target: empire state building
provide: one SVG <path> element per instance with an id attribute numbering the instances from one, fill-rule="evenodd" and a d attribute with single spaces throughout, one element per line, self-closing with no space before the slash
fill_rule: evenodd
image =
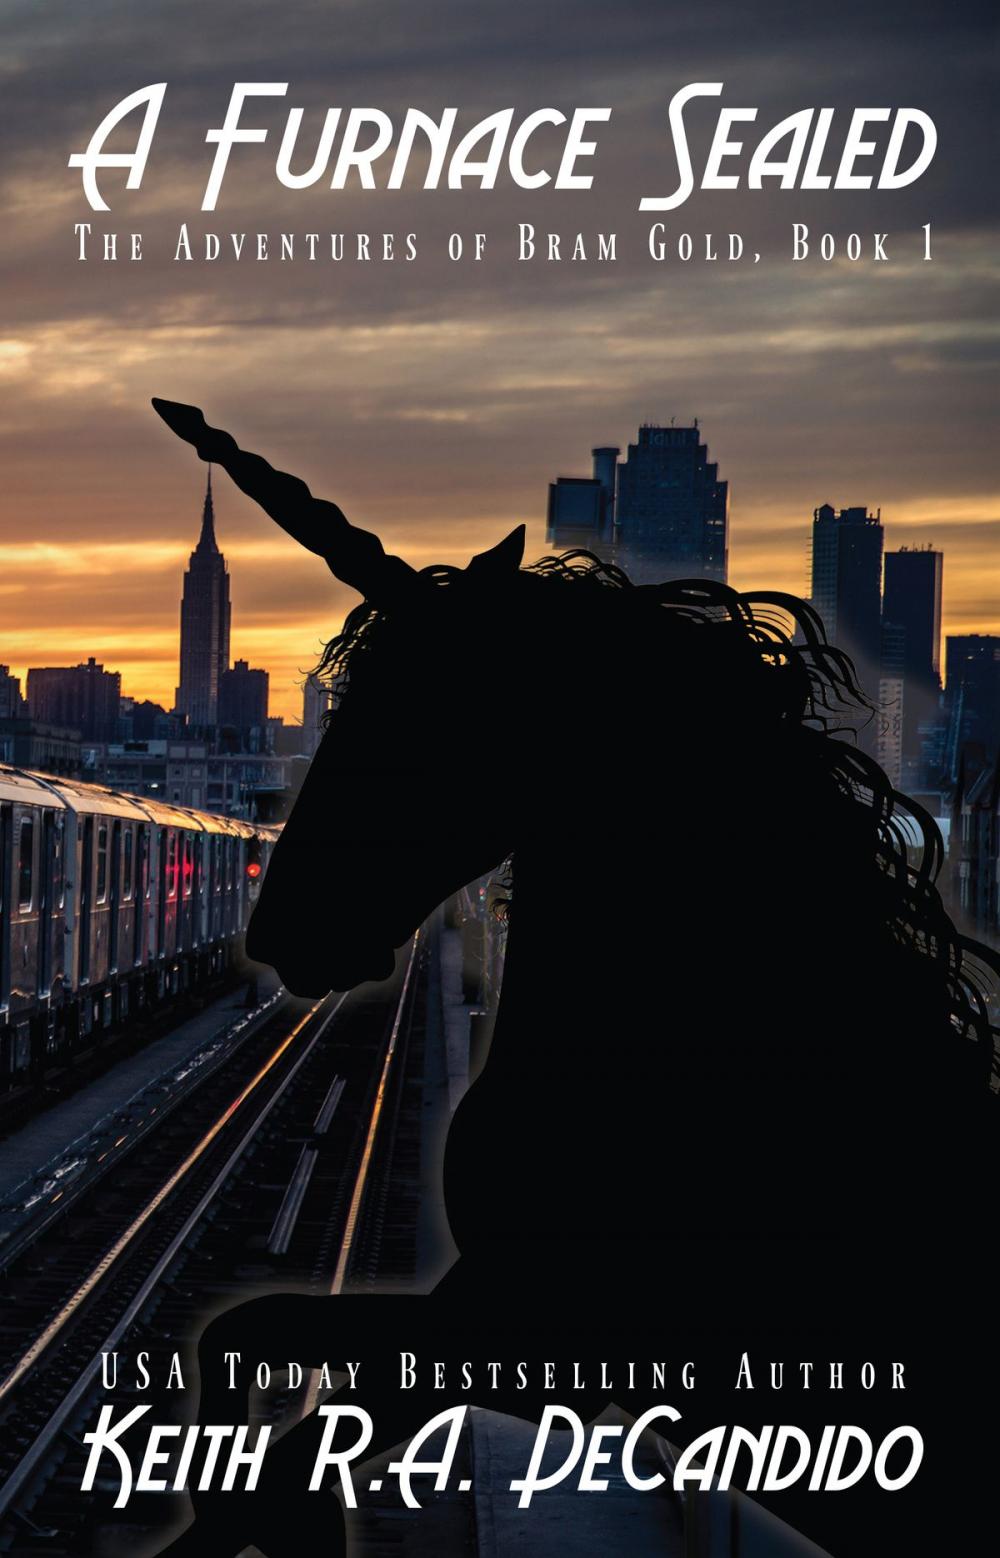
<path id="1" fill-rule="evenodd" d="M 200 537 L 185 574 L 180 619 L 180 683 L 176 691 L 176 711 L 186 715 L 191 727 L 217 724 L 220 680 L 229 665 L 231 611 L 228 570 L 215 538 L 210 467 Z"/>

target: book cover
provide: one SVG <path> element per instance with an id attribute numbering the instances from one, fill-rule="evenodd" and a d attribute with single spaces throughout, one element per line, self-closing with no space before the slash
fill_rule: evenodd
<path id="1" fill-rule="evenodd" d="M 1000 551 L 996 502 L 995 18 L 986 5 L 627 4 L 274 0 L 26 5 L 3 3 L 3 330 L 0 342 L 0 1554 L 67 1555 L 676 1555 L 682 1558 L 853 1558 L 990 1549 L 992 1280 L 1000 965 Z"/>

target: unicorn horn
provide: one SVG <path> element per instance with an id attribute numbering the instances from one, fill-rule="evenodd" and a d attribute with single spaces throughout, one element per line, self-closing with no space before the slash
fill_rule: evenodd
<path id="1" fill-rule="evenodd" d="M 386 553 L 378 536 L 352 525 L 337 505 L 314 497 L 303 480 L 275 469 L 263 458 L 240 449 L 229 433 L 209 426 L 199 408 L 154 397 L 152 407 L 176 435 L 193 446 L 202 460 L 221 466 L 244 492 L 261 506 L 276 523 L 303 546 L 323 558 L 337 577 L 377 604 L 416 576 L 414 570 L 400 558 Z"/>

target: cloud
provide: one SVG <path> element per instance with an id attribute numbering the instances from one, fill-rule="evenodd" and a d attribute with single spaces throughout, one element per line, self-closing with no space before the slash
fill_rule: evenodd
<path id="1" fill-rule="evenodd" d="M 629 441 L 641 421 L 698 417 L 732 495 L 731 569 L 736 583 L 805 589 L 810 516 L 817 503 L 882 505 L 889 545 L 931 538 L 946 551 L 946 622 L 1000 631 L 994 456 L 996 333 L 989 328 L 998 265 L 982 124 L 989 15 L 985 5 L 846 1 L 835 9 L 717 0 L 696 7 L 638 1 L 556 0 L 518 16 L 496 1 L 354 4 L 96 0 L 87 7 L 7 2 L 0 121 L 5 143 L 4 341 L 0 342 L 0 659 L 22 666 L 95 652 L 123 670 L 129 691 L 172 697 L 181 573 L 197 532 L 204 472 L 148 410 L 150 394 L 195 401 L 248 445 L 301 475 L 414 562 L 462 561 L 524 518 L 530 553 L 543 551 L 546 485 L 556 474 L 587 474 L 593 444 Z M 928 176 L 898 194 L 700 194 L 668 221 L 669 235 L 740 232 L 762 263 L 651 261 L 637 199 L 672 178 L 664 108 L 680 84 L 722 79 L 727 105 L 758 104 L 762 126 L 803 105 L 916 104 L 935 116 L 941 147 Z M 305 107 L 304 147 L 328 104 L 462 109 L 463 124 L 510 103 L 521 111 L 543 105 L 611 104 L 592 193 L 497 191 L 281 191 L 272 164 L 287 106 Z M 227 483 L 218 483 L 219 534 L 233 573 L 234 652 L 270 668 L 276 707 L 297 710 L 296 679 L 351 598 Z M 156 78 L 169 86 L 143 190 L 125 196 L 120 174 L 107 175 L 112 218 L 90 213 L 66 161 L 120 96 Z M 418 234 L 416 262 L 174 261 L 179 222 L 202 231 L 266 233 L 345 232 Z M 220 122 L 233 80 L 289 80 L 287 103 L 260 107 L 269 143 L 236 149 L 219 212 L 197 210 L 211 158 L 204 130 Z M 889 231 L 890 265 L 789 261 L 790 221 L 837 233 Z M 616 265 L 550 263 L 540 257 L 547 232 L 618 232 Z M 143 262 L 77 261 L 73 225 L 144 232 Z M 451 231 L 489 232 L 482 263 L 448 260 Z M 528 265 L 514 258 L 519 221 L 537 225 L 540 258 Z M 922 261 L 922 223 L 933 222 L 935 261 Z"/>

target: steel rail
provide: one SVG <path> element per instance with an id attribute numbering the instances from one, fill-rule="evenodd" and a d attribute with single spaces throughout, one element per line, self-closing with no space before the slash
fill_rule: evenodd
<path id="1" fill-rule="evenodd" d="M 94 1356 L 82 1368 L 76 1380 L 0 1490 L 0 1516 L 6 1512 L 84 1395 L 92 1386 L 92 1377 L 103 1353 L 113 1350 L 127 1331 L 187 1239 L 222 1188 L 258 1130 L 347 999 L 348 991 L 339 996 L 264 1107 L 260 1110 L 149 1274 Z M 330 997 L 326 997 L 310 1009 L 190 1153 L 82 1283 L 73 1296 L 20 1360 L 0 1387 L 0 1400 L 11 1392 L 123 1254 L 180 1180 L 188 1173 L 240 1107 Z"/>

